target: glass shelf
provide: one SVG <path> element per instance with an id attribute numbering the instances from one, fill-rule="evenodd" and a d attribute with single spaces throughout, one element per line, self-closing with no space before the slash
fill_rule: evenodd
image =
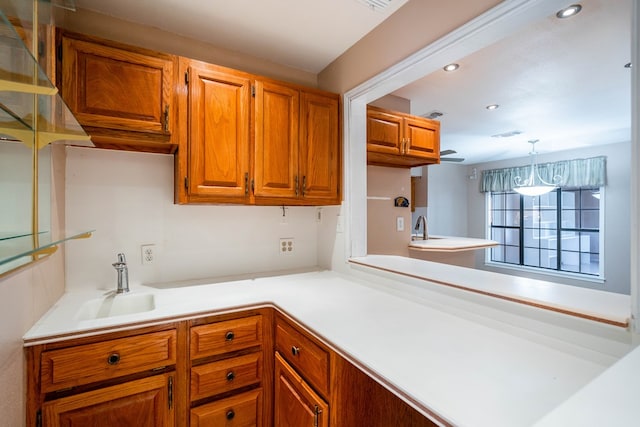
<path id="1" fill-rule="evenodd" d="M 52 7 L 75 8 L 74 0 L 7 0 L 0 5 L 0 167 L 0 264 L 0 276 L 19 267 L 40 259 L 55 252 L 60 244 L 66 241 L 90 236 L 92 232 L 70 233 L 52 233 L 49 229 L 51 174 L 51 150 L 43 149 L 53 143 L 93 146 L 88 135 L 84 131 L 60 96 L 56 87 L 49 78 L 46 69 L 52 74 L 54 61 Z"/>
<path id="2" fill-rule="evenodd" d="M 38 233 L 37 240 L 31 232 L 25 233 L 1 233 L 0 237 L 6 237 L 0 240 L 0 275 L 22 265 L 23 265 L 54 253 L 59 245 L 72 240 L 87 238 L 91 237 L 93 230 L 82 232 L 70 232 L 58 239 L 51 239 L 51 232 L 46 232 Z M 12 234 L 16 235 L 12 237 L 6 236 Z"/>
<path id="3" fill-rule="evenodd" d="M 89 138 L 59 95 L 57 89 L 48 78 L 7 17 L 0 10 L 0 111 L 0 138 L 20 140 L 26 144 L 34 144 L 39 149 L 53 142 L 68 142 L 78 145 L 93 146 Z"/>

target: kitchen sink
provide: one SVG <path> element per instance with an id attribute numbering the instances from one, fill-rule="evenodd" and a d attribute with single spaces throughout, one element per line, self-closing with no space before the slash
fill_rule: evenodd
<path id="1" fill-rule="evenodd" d="M 146 312 L 155 309 L 155 298 L 153 294 L 111 294 L 101 298 L 94 299 L 86 302 L 81 306 L 76 316 L 76 320 L 90 320 Z"/>

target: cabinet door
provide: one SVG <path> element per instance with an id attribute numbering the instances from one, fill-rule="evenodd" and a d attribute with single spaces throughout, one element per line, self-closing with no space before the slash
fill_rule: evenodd
<path id="1" fill-rule="evenodd" d="M 258 427 L 262 426 L 262 389 L 257 389 L 227 398 L 202 405 L 191 409 L 190 418 L 190 427 Z"/>
<path id="2" fill-rule="evenodd" d="M 327 427 L 329 420 L 329 407 L 280 356 L 277 352 L 276 354 L 275 373 L 275 404 L 274 425 L 278 427 L 295 427 L 310 426 Z"/>
<path id="3" fill-rule="evenodd" d="M 99 146 L 102 137 L 115 138 L 122 136 L 122 131 L 133 131 L 144 141 L 146 134 L 153 134 L 152 138 L 159 142 L 170 142 L 173 129 L 172 120 L 174 109 L 172 99 L 174 92 L 174 68 L 177 63 L 175 56 L 133 48 L 127 48 L 116 43 L 100 42 L 90 38 L 85 40 L 79 36 L 62 33 L 61 38 L 62 63 L 61 63 L 62 95 L 77 119 L 87 130 Z M 97 128 L 96 133 L 91 130 Z"/>
<path id="4" fill-rule="evenodd" d="M 301 96 L 300 160 L 301 194 L 309 204 L 340 204 L 341 152 L 340 137 L 339 100 L 338 96 L 326 96 L 319 94 L 303 92 Z"/>
<path id="5" fill-rule="evenodd" d="M 209 202 L 224 202 L 249 203 L 249 130 L 250 80 L 243 76 L 221 71 L 216 67 L 202 64 L 188 66 L 188 119 L 189 123 L 188 148 L 188 176 L 187 183 L 189 198 L 201 198 Z"/>
<path id="6" fill-rule="evenodd" d="M 367 114 L 367 151 L 371 152 L 396 155 L 401 154 L 401 144 L 403 136 L 403 120 L 402 116 L 395 115 L 372 107 L 368 107 Z"/>
<path id="7" fill-rule="evenodd" d="M 427 119 L 406 117 L 404 123 L 404 134 L 407 142 L 405 155 L 429 159 L 439 159 L 439 122 Z"/>
<path id="8" fill-rule="evenodd" d="M 166 374 L 129 382 L 47 402 L 43 405 L 44 427 L 66 427 L 81 426 L 102 427 L 125 426 L 148 427 L 170 427 L 175 425 L 173 406 L 171 400 L 172 377 Z"/>
<path id="9" fill-rule="evenodd" d="M 299 94 L 298 90 L 271 82 L 256 81 L 255 94 L 255 188 L 254 193 L 256 197 L 287 198 L 299 197 L 300 192 L 301 178 L 298 174 L 299 100 Z"/>

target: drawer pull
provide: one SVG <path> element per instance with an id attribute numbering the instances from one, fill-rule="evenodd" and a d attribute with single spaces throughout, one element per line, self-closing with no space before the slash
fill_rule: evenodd
<path id="1" fill-rule="evenodd" d="M 120 359 L 120 355 L 118 353 L 114 353 L 110 355 L 109 355 L 107 359 L 107 363 L 110 365 L 116 365 L 119 363 Z"/>
<path id="2" fill-rule="evenodd" d="M 295 346 L 292 346 L 291 351 L 292 351 L 292 355 L 295 356 L 299 355 L 300 351 L 300 348 Z"/>
<path id="3" fill-rule="evenodd" d="M 227 420 L 231 420 L 235 417 L 235 413 L 232 409 L 226 412 L 226 418 Z"/>
<path id="4" fill-rule="evenodd" d="M 227 341 L 232 341 L 235 337 L 234 332 L 232 331 L 228 331 L 225 335 L 226 342 Z"/>
<path id="5" fill-rule="evenodd" d="M 226 378 L 229 382 L 234 380 L 235 378 L 235 373 L 233 371 L 229 371 L 226 375 Z"/>

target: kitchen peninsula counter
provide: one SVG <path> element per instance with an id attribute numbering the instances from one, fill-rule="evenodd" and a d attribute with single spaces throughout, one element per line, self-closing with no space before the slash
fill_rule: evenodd
<path id="1" fill-rule="evenodd" d="M 344 357 L 424 414 L 434 414 L 444 425 L 469 426 L 530 426 L 610 367 L 619 357 L 601 354 L 538 336 L 524 329 L 492 320 L 479 313 L 465 312 L 443 300 L 407 297 L 406 291 L 414 285 L 402 283 L 403 276 L 391 279 L 365 272 L 348 275 L 325 271 L 175 288 L 132 286 L 133 293 L 153 293 L 156 307 L 148 312 L 88 320 L 77 320 L 78 309 L 87 301 L 104 295 L 104 291 L 94 291 L 67 293 L 24 335 L 25 346 L 40 343 L 197 317 L 207 314 L 226 313 L 257 307 L 272 307 L 289 315 Z M 617 353 L 624 354 L 631 346 L 619 339 Z M 620 331 L 624 328 L 605 325 Z"/>

